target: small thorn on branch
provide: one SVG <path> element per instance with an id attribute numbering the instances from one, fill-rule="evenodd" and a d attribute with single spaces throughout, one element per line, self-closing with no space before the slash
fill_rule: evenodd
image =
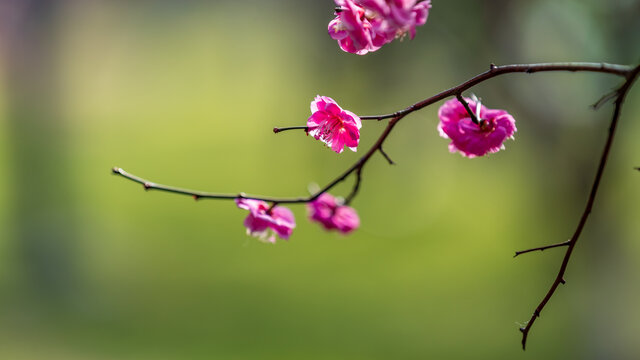
<path id="1" fill-rule="evenodd" d="M 197 201 L 201 198 L 200 197 L 199 195 L 195 195 L 194 193 L 193 197 L 195 201 Z"/>
<path id="2" fill-rule="evenodd" d="M 497 67 L 495 63 L 491 63 L 490 66 L 490 70 L 492 71 L 496 69 Z"/>
<path id="3" fill-rule="evenodd" d="M 566 282 L 564 278 L 561 278 L 560 281 L 560 283 L 564 285 L 565 283 L 566 285 Z"/>
<path id="4" fill-rule="evenodd" d="M 143 188 L 144 186 L 145 190 L 148 190 L 152 188 L 153 186 L 153 184 L 149 182 L 145 182 L 143 185 Z"/>

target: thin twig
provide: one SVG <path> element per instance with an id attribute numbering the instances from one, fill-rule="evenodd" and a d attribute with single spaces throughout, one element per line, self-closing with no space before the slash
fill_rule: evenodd
<path id="1" fill-rule="evenodd" d="M 619 90 L 616 100 L 607 139 L 604 147 L 587 203 L 573 235 L 569 241 L 568 247 L 564 256 L 558 273 L 553 283 L 543 299 L 536 308 L 526 326 L 520 328 L 522 335 L 522 345 L 523 351 L 526 347 L 526 342 L 531 328 L 548 302 L 554 294 L 558 286 L 565 283 L 564 276 L 566 270 L 572 253 L 585 225 L 593 206 L 600 183 L 614 138 L 615 132 L 625 97 L 640 72 L 640 65 L 625 75 L 626 80 Z"/>
<path id="2" fill-rule="evenodd" d="M 273 128 L 273 132 L 277 134 L 277 133 L 290 130 L 304 130 L 306 133 L 309 130 L 307 126 L 293 126 L 291 127 L 275 127 Z"/>
<path id="3" fill-rule="evenodd" d="M 604 95 L 597 101 L 593 104 L 591 105 L 592 109 L 597 110 L 603 105 L 609 101 L 616 98 L 618 94 L 619 89 L 616 89 Z"/>
<path id="4" fill-rule="evenodd" d="M 522 254 L 528 253 L 536 251 L 542 251 L 553 248 L 564 246 L 568 246 L 571 242 L 568 240 L 563 242 L 550 245 L 543 246 L 515 252 L 514 258 Z"/>
<path id="5" fill-rule="evenodd" d="M 456 93 L 456 97 L 461 104 L 462 102 L 462 104 L 469 115 L 473 123 L 478 124 L 479 124 L 479 120 L 476 114 L 470 109 L 469 105 L 466 100 L 462 97 L 461 93 Z"/>
<path id="6" fill-rule="evenodd" d="M 360 187 L 361 181 L 362 166 L 361 166 L 357 168 L 356 173 L 356 178 L 353 189 L 352 190 L 348 197 L 344 200 L 344 205 L 350 205 L 351 202 L 358 192 Z"/>
<path id="7" fill-rule="evenodd" d="M 383 149 L 381 145 L 379 149 L 380 152 L 388 162 L 391 165 L 395 165 L 395 163 Z"/>
<path id="8" fill-rule="evenodd" d="M 363 120 L 375 120 L 380 121 L 386 119 L 392 118 L 397 116 L 400 115 L 397 111 L 396 113 L 390 114 L 375 115 L 369 116 L 360 116 L 360 119 Z"/>

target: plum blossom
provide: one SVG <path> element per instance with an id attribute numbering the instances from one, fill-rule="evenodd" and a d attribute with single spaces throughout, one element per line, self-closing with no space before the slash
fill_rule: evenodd
<path id="1" fill-rule="evenodd" d="M 328 30 L 330 36 L 338 42 L 340 47 L 343 51 L 360 55 L 378 50 L 381 46 L 392 41 L 397 38 L 403 38 L 407 33 L 412 40 L 416 33 L 416 27 L 426 23 L 431 4 L 430 0 L 421 1 L 417 0 L 335 0 L 336 6 L 336 17 L 329 23 Z"/>
<path id="2" fill-rule="evenodd" d="M 338 153 L 342 152 L 346 146 L 353 151 L 357 150 L 360 135 L 359 130 L 362 127 L 360 118 L 353 113 L 347 110 L 343 110 L 334 100 L 329 97 L 318 95 L 311 103 L 311 109 L 312 115 L 308 118 L 307 125 L 307 130 L 308 134 L 330 146 L 332 150 Z"/>
<path id="3" fill-rule="evenodd" d="M 307 204 L 307 207 L 310 220 L 320 223 L 326 230 L 336 230 L 344 234 L 347 234 L 358 228 L 360 224 L 360 220 L 355 210 L 348 206 L 342 205 L 331 195 L 327 193 L 323 193 L 315 200 Z"/>
<path id="4" fill-rule="evenodd" d="M 438 114 L 440 121 L 437 127 L 441 137 L 451 139 L 449 149 L 452 153 L 458 151 L 464 156 L 471 158 L 478 156 L 483 156 L 488 153 L 494 153 L 505 148 L 503 142 L 509 138 L 513 139 L 513 134 L 517 131 L 514 118 L 506 110 L 489 109 L 481 105 L 477 99 L 464 99 L 478 119 L 478 124 L 473 122 L 463 104 L 456 99 L 452 99 L 446 102 L 440 107 Z"/>
<path id="5" fill-rule="evenodd" d="M 238 207 L 242 209 L 249 210 L 249 214 L 244 221 L 244 225 L 247 229 L 247 234 L 255 237 L 264 242 L 275 243 L 276 239 L 276 235 L 285 240 L 289 238 L 296 225 L 293 213 L 286 207 L 275 206 L 269 211 L 270 206 L 264 201 L 250 199 L 238 198 L 235 201 Z"/>
<path id="6" fill-rule="evenodd" d="M 365 16 L 365 9 L 357 5 L 351 0 L 336 0 L 336 5 L 338 5 L 340 10 L 336 12 L 336 17 L 329 23 L 328 28 L 329 35 L 335 40 L 337 40 L 340 47 L 343 51 L 360 55 L 364 55 L 368 52 L 377 50 L 380 46 L 374 46 L 372 37 L 376 35 L 372 32 L 372 26 Z"/>

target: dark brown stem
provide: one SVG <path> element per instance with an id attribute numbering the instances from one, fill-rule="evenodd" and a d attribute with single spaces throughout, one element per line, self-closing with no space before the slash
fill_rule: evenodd
<path id="1" fill-rule="evenodd" d="M 380 152 L 388 162 L 391 165 L 395 165 L 395 163 L 383 149 L 381 145 L 379 149 Z"/>
<path id="2" fill-rule="evenodd" d="M 593 184 L 584 210 L 573 235 L 570 240 L 559 270 L 555 279 L 545 296 L 535 309 L 530 319 L 527 323 L 525 327 L 520 328 L 522 335 L 522 345 L 523 351 L 526 347 L 526 342 L 530 331 L 535 321 L 540 315 L 542 311 L 555 292 L 559 285 L 565 283 L 564 276 L 566 270 L 573 251 L 585 225 L 593 206 L 598 189 L 602 178 L 614 137 L 616 129 L 625 97 L 640 72 L 640 65 L 625 74 L 626 81 L 618 90 L 608 135 L 600 160 Z"/>
<path id="3" fill-rule="evenodd" d="M 352 190 L 348 197 L 344 200 L 344 205 L 350 205 L 351 202 L 358 192 L 360 187 L 361 181 L 362 166 L 357 168 L 356 173 L 356 178 L 353 189 Z"/>
<path id="4" fill-rule="evenodd" d="M 476 125 L 479 124 L 479 120 L 475 113 L 471 110 L 466 100 L 463 98 L 461 93 L 456 93 L 456 97 L 461 104 L 462 102 L 462 104 L 469 115 L 471 119 Z"/>
<path id="5" fill-rule="evenodd" d="M 267 202 L 283 204 L 286 203 L 307 203 L 313 201 L 318 198 L 321 194 L 326 192 L 348 177 L 353 172 L 364 165 L 379 148 L 386 139 L 395 125 L 402 117 L 391 120 L 374 145 L 370 148 L 366 154 L 362 157 L 353 165 L 323 188 L 310 196 L 306 197 L 290 198 L 276 198 L 265 196 L 248 195 L 243 193 L 235 194 L 223 194 L 199 191 L 158 184 L 129 173 L 117 166 L 112 169 L 113 173 L 135 182 L 142 184 L 146 190 L 155 190 L 191 196 L 197 199 L 206 199 L 231 200 L 241 198 L 259 200 Z"/>
<path id="6" fill-rule="evenodd" d="M 514 258 L 522 254 L 528 253 L 536 251 L 542 251 L 553 248 L 564 246 L 568 246 L 571 242 L 568 240 L 563 242 L 550 245 L 543 246 L 515 252 Z"/>
<path id="7" fill-rule="evenodd" d="M 197 199 L 215 199 L 226 200 L 240 198 L 252 199 L 278 203 L 306 203 L 312 201 L 335 186 L 368 161 L 375 152 L 381 149 L 382 145 L 397 122 L 409 114 L 446 98 L 463 92 L 482 82 L 498 76 L 510 73 L 528 73 L 554 71 L 569 71 L 573 72 L 580 71 L 612 74 L 628 78 L 634 70 L 631 66 L 602 63 L 589 63 L 576 62 L 572 63 L 556 63 L 522 64 L 498 66 L 492 63 L 489 70 L 473 77 L 465 82 L 412 105 L 404 109 L 391 114 L 368 116 L 360 117 L 365 120 L 376 120 L 391 119 L 387 126 L 374 145 L 353 165 L 319 191 L 308 197 L 286 198 L 275 198 L 271 197 L 246 195 L 242 193 L 236 194 L 222 194 L 199 191 L 158 184 L 149 181 L 128 173 L 122 169 L 117 167 L 113 168 L 114 173 L 130 180 L 143 184 L 146 190 L 151 189 L 192 196 Z M 293 127 L 274 128 L 275 133 L 287 130 L 307 130 L 306 126 L 297 126 Z"/>
<path id="8" fill-rule="evenodd" d="M 293 126 L 291 127 L 275 127 L 273 128 L 273 132 L 277 134 L 277 133 L 290 130 L 305 130 L 306 133 L 309 130 L 307 126 Z"/>

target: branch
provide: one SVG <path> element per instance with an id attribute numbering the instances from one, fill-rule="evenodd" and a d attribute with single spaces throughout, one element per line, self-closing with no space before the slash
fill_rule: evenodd
<path id="1" fill-rule="evenodd" d="M 522 336 L 522 345 L 523 351 L 526 347 L 526 342 L 531 328 L 548 302 L 554 294 L 557 288 L 561 284 L 565 284 L 564 275 L 573 251 L 585 225 L 593 206 L 600 183 L 614 138 L 615 132 L 625 97 L 634 82 L 640 73 L 640 65 L 630 71 L 625 76 L 626 80 L 623 85 L 619 88 L 612 117 L 608 135 L 601 157 L 587 203 L 573 235 L 568 241 L 567 248 L 557 275 L 553 283 L 545 296 L 536 308 L 526 326 L 521 328 Z"/>
<path id="2" fill-rule="evenodd" d="M 615 105 L 608 136 L 586 206 L 571 239 L 566 242 L 516 252 L 516 256 L 530 252 L 558 247 L 568 246 L 556 278 L 544 298 L 539 304 L 525 327 L 520 328 L 522 335 L 522 346 L 525 350 L 528 335 L 535 321 L 555 292 L 558 286 L 565 283 L 564 275 L 574 248 L 581 234 L 592 208 L 606 164 L 625 97 L 640 72 L 640 66 L 634 67 L 603 63 L 557 63 L 521 64 L 498 66 L 491 64 L 489 70 L 473 77 L 463 83 L 425 99 L 406 108 L 391 114 L 365 116 L 359 117 L 364 120 L 379 120 L 390 119 L 386 127 L 376 141 L 360 159 L 324 187 L 308 197 L 280 198 L 240 194 L 221 194 L 191 190 L 154 183 L 129 173 L 118 167 L 113 168 L 113 173 L 143 185 L 146 190 L 156 190 L 191 196 L 197 199 L 212 199 L 229 200 L 241 198 L 260 200 L 276 204 L 307 203 L 313 201 L 345 179 L 355 171 L 356 179 L 353 190 L 346 200 L 347 204 L 357 195 L 360 186 L 362 169 L 376 151 L 380 151 L 390 164 L 394 164 L 381 147 L 397 123 L 407 115 L 451 96 L 456 96 L 460 99 L 463 92 L 483 82 L 498 76 L 510 73 L 528 73 L 558 71 L 606 73 L 623 77 L 626 81 L 616 92 Z M 298 129 L 308 130 L 306 126 L 298 126 L 283 128 L 274 128 L 274 132 Z M 610 99 L 608 95 L 597 105 Z"/>
<path id="3" fill-rule="evenodd" d="M 523 254 L 536 251 L 542 251 L 556 247 L 567 246 L 571 243 L 570 242 L 569 240 L 563 242 L 545 246 L 533 248 L 525 250 L 515 252 L 514 258 L 522 254 Z"/>
<path id="4" fill-rule="evenodd" d="M 511 73 L 527 73 L 557 71 L 569 71 L 574 72 L 579 71 L 611 74 L 629 78 L 634 70 L 631 66 L 602 63 L 588 63 L 577 62 L 573 63 L 556 63 L 522 64 L 498 66 L 491 64 L 490 69 L 469 79 L 465 82 L 392 114 L 365 116 L 359 118 L 366 120 L 379 120 L 390 119 L 385 129 L 368 151 L 349 168 L 319 191 L 309 197 L 283 198 L 240 194 L 220 194 L 186 189 L 165 185 L 157 184 L 126 172 L 122 169 L 117 167 L 113 168 L 114 173 L 132 181 L 142 184 L 146 190 L 157 190 L 184 195 L 188 195 L 198 199 L 212 199 L 227 200 L 241 198 L 260 200 L 275 203 L 307 203 L 316 199 L 323 193 L 328 191 L 366 163 L 376 151 L 381 151 L 384 142 L 396 124 L 407 115 L 446 98 L 463 92 L 480 83 L 501 75 Z M 274 132 L 297 129 L 306 130 L 306 126 L 295 126 L 297 127 L 274 128 Z"/>
<path id="5" fill-rule="evenodd" d="M 199 191 L 158 184 L 129 173 L 118 167 L 113 167 L 112 172 L 129 180 L 142 184 L 146 190 L 156 190 L 190 196 L 197 200 L 203 199 L 231 200 L 240 198 L 258 200 L 268 202 L 281 204 L 306 203 L 316 200 L 322 194 L 326 192 L 347 178 L 352 173 L 363 166 L 382 145 L 395 125 L 404 115 L 391 120 L 374 145 L 370 148 L 366 154 L 362 157 L 353 165 L 323 188 L 310 196 L 306 197 L 290 198 L 279 198 L 264 196 L 252 195 L 248 195 L 244 193 L 232 194 L 223 194 Z"/>

